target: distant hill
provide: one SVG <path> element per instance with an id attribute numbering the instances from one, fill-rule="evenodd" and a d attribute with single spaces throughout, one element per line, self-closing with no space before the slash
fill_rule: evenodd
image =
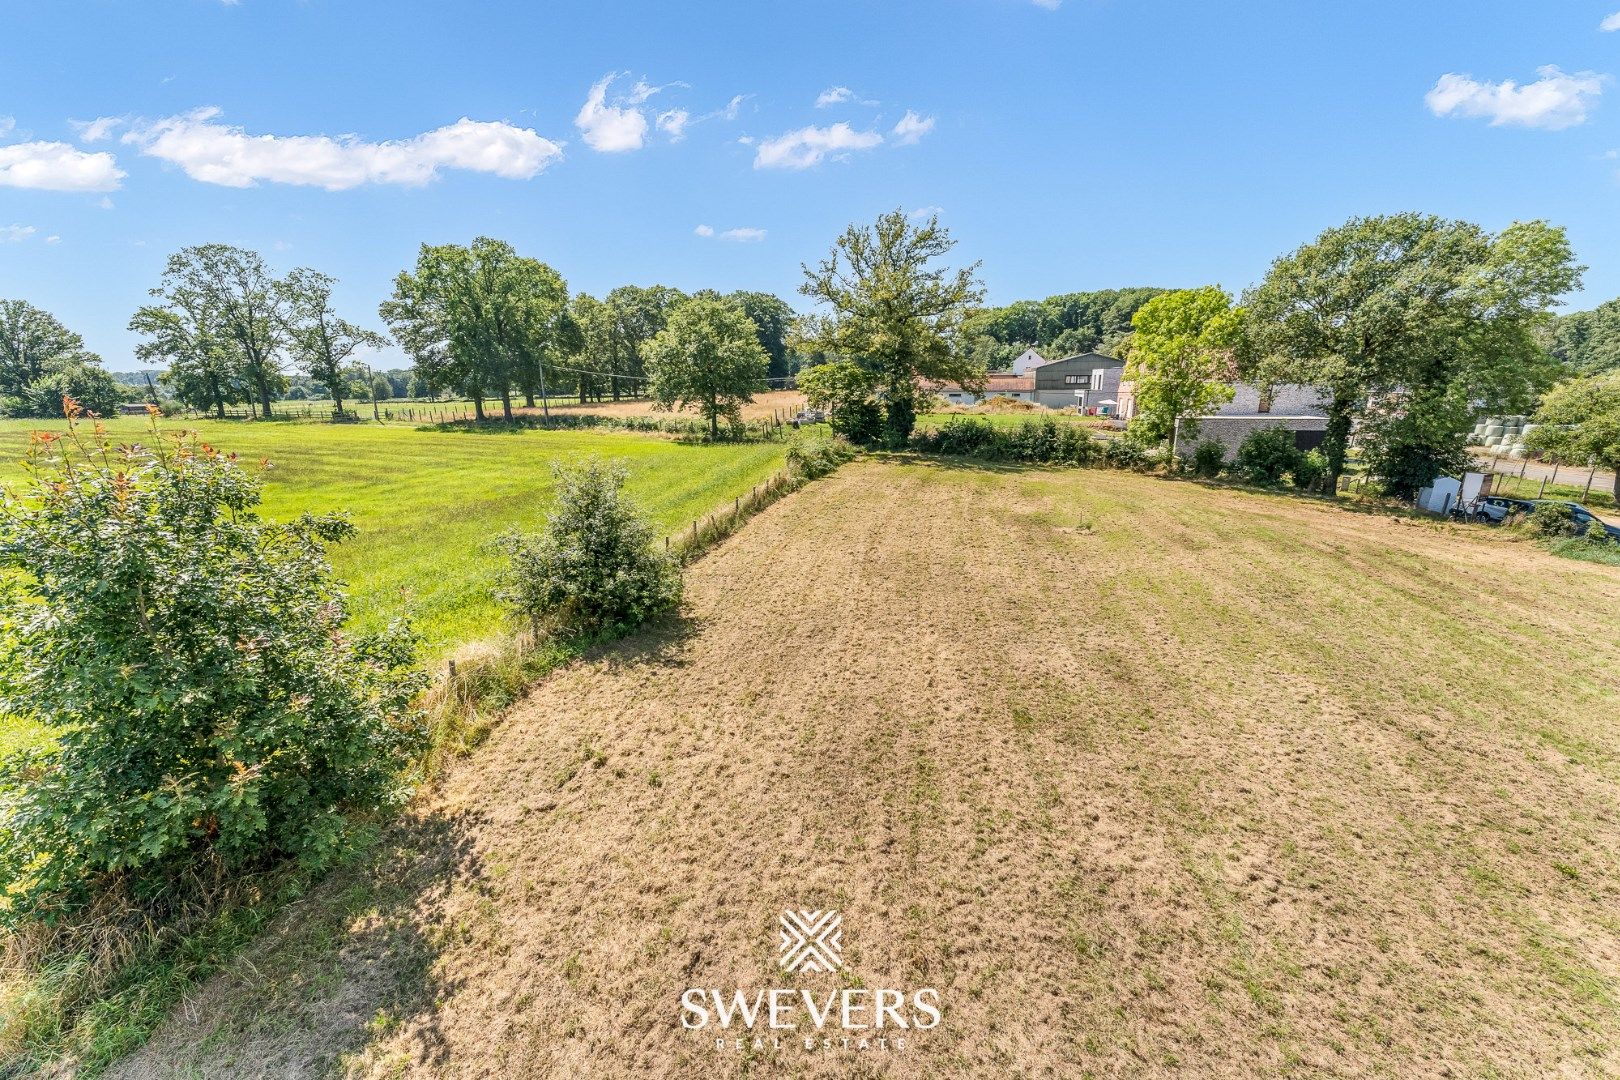
<path id="1" fill-rule="evenodd" d="M 963 329 L 976 354 L 993 370 L 1004 366 L 1026 347 L 1035 346 L 1050 359 L 1091 351 L 1113 355 L 1118 344 L 1128 335 L 1134 313 L 1151 298 L 1169 290 L 1152 287 L 1135 287 L 1053 295 L 1042 300 L 1027 300 L 976 311 L 967 318 Z"/>
<path id="2" fill-rule="evenodd" d="M 1602 304 L 1591 310 L 1572 313 L 1557 317 L 1547 335 L 1547 347 L 1552 354 L 1576 373 L 1591 374 L 1620 369 L 1620 298 Z"/>

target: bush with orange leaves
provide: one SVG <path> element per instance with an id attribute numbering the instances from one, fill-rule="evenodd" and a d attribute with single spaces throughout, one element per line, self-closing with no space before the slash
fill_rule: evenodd
<path id="1" fill-rule="evenodd" d="M 71 918 L 107 889 L 148 896 L 181 877 L 219 877 L 289 857 L 318 868 L 342 852 L 351 818 L 381 810 L 406 796 L 404 779 L 424 741 L 422 720 L 411 704 L 425 680 L 414 664 L 414 640 L 402 624 L 368 637 L 345 633 L 345 598 L 332 577 L 323 549 L 353 532 L 344 517 L 307 515 L 283 524 L 258 517 L 259 485 L 237 462 L 190 435 L 164 436 L 154 423 L 148 443 L 118 446 L 69 399 L 67 434 L 38 433 L 32 440 L 25 488 L 0 496 L 0 711 L 41 721 L 56 732 L 55 746 L 0 761 L 0 929 Z"/>

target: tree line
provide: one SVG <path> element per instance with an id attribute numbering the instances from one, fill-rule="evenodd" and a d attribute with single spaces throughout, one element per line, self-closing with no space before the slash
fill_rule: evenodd
<path id="1" fill-rule="evenodd" d="M 1158 288 L 1140 287 L 1068 293 L 974 310 L 964 320 L 962 335 L 976 362 L 991 370 L 1004 370 L 1026 348 L 1036 347 L 1051 359 L 1092 351 L 1114 356 L 1132 331 L 1132 318 L 1144 303 L 1167 290 Z"/>
<path id="2" fill-rule="evenodd" d="M 623 286 L 601 298 L 570 294 L 559 272 L 489 237 L 464 245 L 423 245 L 414 266 L 400 273 L 378 314 L 414 364 L 415 387 L 469 396 L 480 420 L 495 402 L 503 415 L 568 394 L 584 401 L 643 396 L 699 410 L 717 435 L 722 419 L 734 423 L 751 395 L 794 371 L 813 406 L 828 410 L 840 432 L 860 441 L 905 446 L 931 383 L 947 381 L 982 389 L 987 371 L 1026 346 L 1107 348 L 1125 357 L 1140 409 L 1129 434 L 1140 440 L 1172 443 L 1242 380 L 1259 386 L 1300 385 L 1317 389 L 1327 412 L 1324 488 L 1337 486 L 1354 438 L 1368 467 L 1395 494 L 1410 495 L 1435 476 L 1467 466 L 1466 433 L 1477 415 L 1527 412 L 1570 371 L 1605 371 L 1616 304 L 1558 319 L 1552 310 L 1583 275 L 1562 229 L 1537 220 L 1492 233 L 1468 222 L 1410 213 L 1352 219 L 1277 259 L 1260 282 L 1236 297 L 1215 286 L 1191 290 L 1111 289 L 985 309 L 976 265 L 956 270 L 941 264 L 955 244 L 936 218 L 917 224 L 898 211 L 844 231 L 826 260 L 805 267 L 800 291 L 816 308 L 803 317 L 774 295 Z M 153 299 L 130 323 L 144 338 L 138 355 L 167 363 L 164 379 L 186 403 L 222 412 L 226 403 L 250 399 L 265 413 L 286 384 L 286 363 L 340 395 L 353 356 L 386 340 L 336 313 L 330 277 L 304 268 L 277 279 L 254 251 L 208 244 L 172 255 Z M 54 342 L 63 359 L 46 363 L 0 336 L 0 394 L 24 380 L 97 370 L 77 339 L 47 317 L 33 337 Z M 1576 395 L 1582 401 L 1609 401 L 1607 383 Z M 1578 423 L 1560 406 L 1560 426 Z"/>
<path id="3" fill-rule="evenodd" d="M 1352 436 L 1361 445 L 1364 465 L 1391 493 L 1409 498 L 1436 476 L 1467 468 L 1467 432 L 1477 416 L 1528 411 L 1568 371 L 1547 347 L 1559 298 L 1579 288 L 1584 267 L 1577 264 L 1564 230 L 1541 221 L 1516 223 L 1494 234 L 1474 224 L 1415 213 L 1353 219 L 1274 261 L 1263 280 L 1236 298 L 1213 286 L 1153 297 L 1136 315 L 1124 352 L 1141 411 L 1135 425 L 1148 437 L 1173 440 L 1178 421 L 1186 435 L 1200 413 L 1229 397 L 1235 379 L 1261 386 L 1300 385 L 1319 390 L 1327 416 L 1323 486 L 1331 492 L 1344 472 Z"/>
<path id="4" fill-rule="evenodd" d="M 348 319 L 335 301 L 335 278 L 307 267 L 278 276 L 256 251 L 218 243 L 185 248 L 170 256 L 149 302 L 134 313 L 128 327 L 140 337 L 135 357 L 159 370 L 162 386 L 179 403 L 223 418 L 227 407 L 247 403 L 267 419 L 276 399 L 327 393 L 340 414 L 347 399 L 451 394 L 470 398 L 480 419 L 493 401 L 509 419 L 516 400 L 529 407 L 563 395 L 584 402 L 647 396 L 653 390 L 648 351 L 675 311 L 694 299 L 723 302 L 743 315 L 764 358 L 762 381 L 786 379 L 800 362 L 789 344 L 795 314 L 788 304 L 765 292 L 738 291 L 724 297 L 709 289 L 691 295 L 667 286 L 620 286 L 599 299 L 584 293 L 571 296 L 559 272 L 500 241 L 482 237 L 467 245 L 422 245 L 415 266 L 397 275 L 392 293 L 378 308 L 381 321 L 414 363 L 412 372 L 372 372 L 361 359 L 392 343 L 381 329 Z M 98 413 L 111 412 L 127 393 L 80 338 L 47 313 L 22 301 L 0 301 L 0 407 L 9 415 L 60 416 L 63 395 Z"/>
<path id="5" fill-rule="evenodd" d="M 103 415 L 114 410 L 124 394 L 114 377 L 101 367 L 101 358 L 87 349 L 81 336 L 62 325 L 54 316 L 24 301 L 0 299 L 0 415 L 19 417 L 61 417 L 64 396 L 86 403 L 85 407 Z"/>

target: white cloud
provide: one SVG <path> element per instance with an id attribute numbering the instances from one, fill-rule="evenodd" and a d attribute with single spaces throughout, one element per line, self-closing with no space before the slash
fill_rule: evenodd
<path id="1" fill-rule="evenodd" d="M 342 190 L 370 183 L 418 185 L 434 180 L 443 168 L 495 174 L 506 179 L 528 179 L 561 157 L 561 147 L 531 130 L 500 122 L 483 122 L 467 119 L 400 141 L 368 142 L 357 137 L 248 135 L 242 128 L 216 122 L 220 109 L 205 108 L 134 127 L 122 140 L 139 147 L 142 153 L 178 165 L 195 180 L 233 187 L 249 187 L 264 181 Z"/>
<path id="2" fill-rule="evenodd" d="M 844 86 L 835 86 L 821 92 L 815 102 L 815 108 L 825 108 L 841 104 L 853 102 L 864 106 L 875 107 L 881 103 L 875 100 L 862 100 L 851 88 Z"/>
<path id="3" fill-rule="evenodd" d="M 0 138 L 10 134 L 15 127 L 15 119 L 9 116 L 0 115 Z"/>
<path id="4" fill-rule="evenodd" d="M 27 142 L 0 147 L 0 186 L 66 192 L 98 192 L 116 190 L 127 173 L 118 169 L 111 153 L 88 153 L 62 142 Z"/>
<path id="5" fill-rule="evenodd" d="M 1620 12 L 1616 12 L 1603 19 L 1599 27 L 1602 32 L 1612 32 L 1620 30 Z"/>
<path id="6" fill-rule="evenodd" d="M 58 235 L 53 234 L 45 238 L 45 244 L 54 245 L 59 243 L 62 238 Z"/>
<path id="7" fill-rule="evenodd" d="M 101 141 L 110 136 L 114 129 L 123 124 L 123 119 L 118 117 L 100 117 L 89 121 L 69 120 L 69 124 L 75 129 L 81 142 L 90 143 Z"/>
<path id="8" fill-rule="evenodd" d="M 691 118 L 687 110 L 675 108 L 661 113 L 657 116 L 656 122 L 658 129 L 668 135 L 672 141 L 678 141 L 684 137 L 686 127 Z"/>
<path id="9" fill-rule="evenodd" d="M 923 117 L 912 110 L 908 110 L 891 131 L 899 145 L 911 145 L 917 142 L 935 126 L 935 117 Z"/>
<path id="10" fill-rule="evenodd" d="M 764 229 L 749 227 L 737 227 L 718 232 L 711 226 L 701 224 L 694 229 L 694 234 L 703 238 L 717 238 L 721 240 L 736 242 L 756 242 L 763 241 L 768 233 Z"/>
<path id="11" fill-rule="evenodd" d="M 875 131 L 854 131 L 848 123 L 841 122 L 824 128 L 809 126 L 760 142 L 757 147 L 754 163 L 755 169 L 770 168 L 805 169 L 819 164 L 830 154 L 837 155 L 853 151 L 869 149 L 882 143 L 883 136 Z"/>
<path id="12" fill-rule="evenodd" d="M 908 217 L 914 220 L 925 220 L 944 213 L 943 207 L 935 205 L 930 205 L 917 208 L 909 212 Z"/>
<path id="13" fill-rule="evenodd" d="M 104 210 L 111 210 L 115 208 L 115 204 L 111 198 L 107 196 L 103 196 L 97 203 L 98 207 Z"/>
<path id="14" fill-rule="evenodd" d="M 1486 118 L 1492 126 L 1511 125 L 1557 130 L 1582 124 L 1602 91 L 1607 77 L 1593 72 L 1565 73 L 1554 65 L 1537 69 L 1538 81 L 1521 85 L 1511 80 L 1495 83 L 1482 83 L 1469 76 L 1452 73 L 1444 74 L 1426 96 L 1425 102 L 1434 115 L 1442 117 Z"/>
<path id="15" fill-rule="evenodd" d="M 0 243 L 18 243 L 24 241 L 37 232 L 36 227 L 13 224 L 5 226 L 0 226 Z"/>
<path id="16" fill-rule="evenodd" d="M 637 80 L 626 100 L 630 105 L 640 105 L 669 86 L 685 86 L 685 83 L 674 83 L 663 86 L 653 86 L 647 83 L 644 77 Z"/>
<path id="17" fill-rule="evenodd" d="M 587 145 L 600 152 L 621 152 L 639 150 L 644 144 L 648 123 L 646 116 L 636 107 L 655 91 L 639 80 L 629 96 L 611 105 L 607 99 L 608 88 L 620 73 L 610 73 L 593 85 L 584 104 L 575 119 L 575 124 L 580 130 Z"/>
<path id="18" fill-rule="evenodd" d="M 746 95 L 736 95 L 730 99 L 727 105 L 715 114 L 727 121 L 734 121 L 739 114 L 742 105 L 746 99 Z"/>

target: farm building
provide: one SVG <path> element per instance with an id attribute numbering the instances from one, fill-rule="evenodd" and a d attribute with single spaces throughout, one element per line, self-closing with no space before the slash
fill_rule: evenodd
<path id="1" fill-rule="evenodd" d="M 1184 456 L 1191 456 L 1198 442 L 1211 441 L 1222 444 L 1228 457 L 1232 457 L 1248 435 L 1257 430 L 1284 427 L 1294 432 L 1295 446 L 1302 450 L 1315 449 L 1323 444 L 1327 423 L 1321 392 L 1315 388 L 1298 385 L 1282 385 L 1264 389 L 1252 384 L 1238 383 L 1233 385 L 1234 399 L 1208 415 L 1196 418 L 1197 433 L 1191 438 L 1182 437 L 1188 421 L 1178 424 L 1177 450 Z"/>
<path id="2" fill-rule="evenodd" d="M 1011 368 L 1011 373 L 1016 376 L 1022 376 L 1027 374 L 1032 370 L 1049 362 L 1037 349 L 1032 347 L 1027 349 L 1012 361 Z"/>
<path id="3" fill-rule="evenodd" d="M 1195 418 L 1197 432 L 1188 438 L 1189 418 L 1177 423 L 1177 454 L 1190 458 L 1198 443 L 1209 441 L 1219 443 L 1225 448 L 1227 459 L 1232 458 L 1247 437 L 1254 431 L 1282 427 L 1293 431 L 1295 447 L 1301 450 L 1315 449 L 1323 445 L 1327 424 L 1326 416 L 1271 414 L 1244 415 L 1218 414 Z"/>
<path id="4" fill-rule="evenodd" d="M 1274 386 L 1267 392 L 1255 384 L 1233 383 L 1234 398 L 1208 415 L 1248 417 L 1265 416 L 1326 417 L 1326 410 L 1319 388 L 1290 384 Z M 1134 384 L 1128 380 L 1120 383 L 1118 395 L 1119 407 L 1115 412 L 1120 418 L 1128 420 L 1134 417 L 1136 410 Z"/>
<path id="5" fill-rule="evenodd" d="M 1050 408 L 1078 407 L 1082 412 L 1103 415 L 1117 415 L 1124 361 L 1095 353 L 1086 353 L 1049 362 L 1033 370 L 1034 399 L 1038 404 Z"/>
<path id="6" fill-rule="evenodd" d="M 1001 374 L 993 374 L 988 377 L 983 393 L 977 393 L 967 390 L 955 383 L 924 384 L 924 390 L 943 396 L 950 404 L 963 405 L 975 405 L 989 398 L 1000 397 L 1026 401 L 1034 401 L 1034 381 L 1032 377 Z"/>

